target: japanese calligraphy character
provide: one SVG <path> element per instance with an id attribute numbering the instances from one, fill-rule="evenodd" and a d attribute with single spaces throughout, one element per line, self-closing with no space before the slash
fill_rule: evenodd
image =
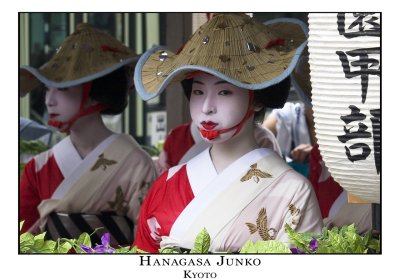
<path id="1" fill-rule="evenodd" d="M 376 75 L 380 77 L 380 62 L 379 58 L 380 52 L 380 48 L 363 48 L 361 49 L 357 49 L 345 52 L 341 51 L 336 51 L 336 53 L 340 59 L 345 77 L 349 79 L 353 78 L 357 76 L 361 76 L 362 102 L 364 104 L 366 99 L 368 88 L 369 75 Z M 359 57 L 359 59 L 351 62 L 349 62 L 349 57 Z M 358 70 L 351 71 L 351 68 L 356 68 L 356 67 L 360 69 Z M 377 56 L 377 59 L 370 57 L 371 56 Z"/>
<path id="2" fill-rule="evenodd" d="M 381 157 L 380 159 L 381 153 L 381 143 L 380 141 L 381 131 L 380 110 L 381 109 L 373 109 L 375 110 L 370 110 L 370 112 L 372 116 L 370 119 L 372 123 L 373 139 L 374 149 L 375 167 L 376 165 L 377 174 L 380 174 L 381 164 Z"/>
<path id="3" fill-rule="evenodd" d="M 367 144 L 363 143 L 357 143 L 350 146 L 349 147 L 345 146 L 346 154 L 347 158 L 352 162 L 360 160 L 364 160 L 370 155 L 371 149 Z M 352 132 L 353 127 L 348 129 L 344 126 L 345 135 L 338 136 L 339 142 L 345 143 L 350 140 L 354 139 L 363 138 L 371 138 L 371 133 L 367 131 L 368 127 L 364 123 L 360 122 L 358 124 L 358 130 Z M 341 118 L 347 125 L 351 122 L 357 121 L 361 121 L 366 119 L 366 115 L 361 113 L 359 108 L 353 105 L 350 105 L 349 108 L 351 111 L 350 115 L 342 116 Z M 361 148 L 362 149 L 361 153 L 352 155 L 350 150 L 356 150 Z"/>
<path id="4" fill-rule="evenodd" d="M 380 17 L 375 16 L 373 15 L 377 13 L 352 13 L 352 17 L 349 21 L 353 20 L 352 23 L 346 26 L 346 14 L 348 18 L 351 13 L 337 13 L 337 22 L 339 34 L 344 36 L 349 39 L 356 37 L 365 36 L 371 36 L 380 37 L 380 31 L 381 27 L 378 21 Z"/>

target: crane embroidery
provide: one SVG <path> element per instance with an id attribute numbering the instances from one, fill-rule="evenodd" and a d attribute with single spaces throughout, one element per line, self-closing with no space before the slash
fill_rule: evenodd
<path id="1" fill-rule="evenodd" d="M 271 240 L 275 239 L 275 235 L 278 231 L 273 228 L 268 228 L 268 220 L 265 208 L 261 208 L 258 214 L 258 217 L 255 224 L 250 223 L 246 223 L 247 227 L 249 228 L 250 234 L 254 234 L 254 233 L 258 232 L 263 241 Z"/>
<path id="2" fill-rule="evenodd" d="M 289 224 L 291 226 L 295 226 L 298 224 L 299 224 L 301 216 L 300 213 L 300 209 L 296 207 L 292 204 L 289 204 L 288 209 L 289 210 L 287 214 L 285 216 L 285 223 Z"/>
<path id="3" fill-rule="evenodd" d="M 123 214 L 122 215 L 126 214 L 128 210 L 127 203 L 124 199 L 124 195 L 121 186 L 118 186 L 117 190 L 116 188 L 116 193 L 114 201 L 108 201 L 109 206 L 119 214 Z"/>
<path id="4" fill-rule="evenodd" d="M 244 182 L 249 180 L 252 178 L 257 183 L 258 183 L 260 179 L 258 178 L 271 178 L 272 176 L 272 175 L 266 172 L 264 172 L 259 169 L 257 169 L 257 163 L 254 164 L 249 167 L 251 168 L 247 172 L 240 180 L 242 182 Z"/>
<path id="5" fill-rule="evenodd" d="M 116 161 L 107 159 L 104 157 L 104 153 L 103 153 L 99 155 L 97 160 L 96 162 L 91 169 L 91 171 L 94 171 L 101 167 L 104 170 L 106 170 L 107 166 L 112 165 L 117 163 Z"/>

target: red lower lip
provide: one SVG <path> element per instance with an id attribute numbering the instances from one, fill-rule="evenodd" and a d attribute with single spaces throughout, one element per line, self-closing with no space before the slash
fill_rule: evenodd
<path id="1" fill-rule="evenodd" d="M 50 114 L 50 116 L 49 114 L 50 118 L 54 118 L 58 116 L 58 114 Z"/>
<path id="2" fill-rule="evenodd" d="M 207 130 L 211 130 L 215 128 L 218 124 L 211 122 L 202 122 L 201 125 Z"/>

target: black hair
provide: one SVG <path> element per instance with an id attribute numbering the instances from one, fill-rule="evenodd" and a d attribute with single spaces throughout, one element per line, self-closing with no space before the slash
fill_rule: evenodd
<path id="1" fill-rule="evenodd" d="M 189 101 L 190 99 L 191 92 L 192 90 L 193 78 L 191 79 L 185 79 L 181 81 L 181 84 L 183 88 L 185 96 L 186 96 Z"/>
<path id="2" fill-rule="evenodd" d="M 290 75 L 287 78 L 276 84 L 266 88 L 259 90 L 254 90 L 254 104 L 263 106 L 263 109 L 261 111 L 255 112 L 255 121 L 263 121 L 264 115 L 267 108 L 275 109 L 276 108 L 282 108 L 286 102 L 289 94 L 291 83 Z M 181 82 L 185 95 L 190 101 L 190 97 L 192 89 L 193 79 L 186 79 Z"/>
<path id="3" fill-rule="evenodd" d="M 290 91 L 291 83 L 291 79 L 289 75 L 288 77 L 278 83 L 266 88 L 259 90 L 254 90 L 254 104 L 258 105 L 259 104 L 263 105 L 263 109 L 255 113 L 255 121 L 263 122 L 266 109 L 269 108 L 274 109 L 278 108 L 282 108 L 286 102 Z"/>
<path id="4" fill-rule="evenodd" d="M 92 99 L 102 104 L 109 105 L 106 109 L 101 112 L 103 114 L 112 115 L 116 115 L 122 113 L 126 107 L 128 103 L 128 80 L 124 66 L 104 76 L 97 79 L 93 80 L 92 87 L 89 96 Z"/>

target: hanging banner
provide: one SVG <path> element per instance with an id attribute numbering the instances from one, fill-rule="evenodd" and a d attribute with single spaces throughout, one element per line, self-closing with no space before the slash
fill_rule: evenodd
<path id="1" fill-rule="evenodd" d="M 381 75 L 381 26 L 380 13 L 309 13 L 309 43 L 312 97 L 316 134 L 322 157 L 332 176 L 344 189 L 363 200 L 373 203 L 380 203 L 381 137 L 380 81 Z"/>

